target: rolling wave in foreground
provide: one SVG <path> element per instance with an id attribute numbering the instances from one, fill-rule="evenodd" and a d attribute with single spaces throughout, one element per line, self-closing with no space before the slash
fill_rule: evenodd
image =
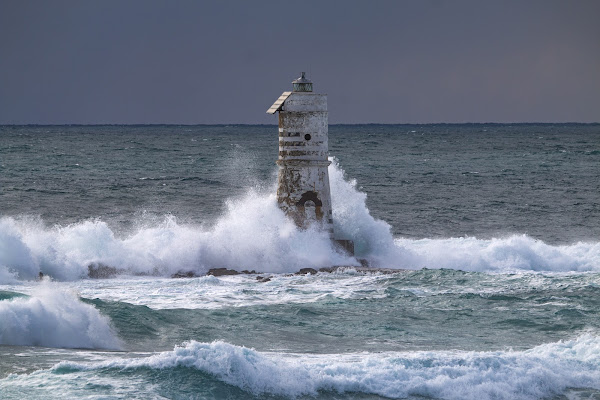
<path id="1" fill-rule="evenodd" d="M 248 398 L 270 396 L 330 398 L 330 394 L 353 394 L 359 398 L 359 393 L 391 398 L 500 399 L 531 399 L 548 398 L 575 386 L 600 390 L 600 339 L 592 335 L 582 335 L 576 339 L 541 345 L 525 351 L 466 352 L 452 351 L 393 352 L 374 354 L 348 353 L 334 356 L 260 352 L 220 341 L 209 343 L 189 342 L 170 351 L 144 357 L 107 359 L 81 363 L 64 361 L 49 369 L 37 371 L 30 375 L 12 375 L 5 379 L 7 395 L 32 392 L 31 383 L 51 384 L 66 397 L 76 397 L 85 392 L 86 386 L 101 386 L 102 378 L 111 380 L 111 385 L 118 388 L 121 395 L 130 398 L 145 398 L 156 393 L 156 385 L 131 385 L 153 377 L 162 379 L 159 392 L 163 396 L 185 393 L 202 398 L 240 395 L 239 388 Z M 574 392 L 583 397 L 587 391 Z"/>
<path id="2" fill-rule="evenodd" d="M 95 219 L 64 226 L 47 226 L 39 219 L 28 217 L 0 217 L 0 283 L 35 279 L 40 271 L 54 279 L 69 281 L 87 278 L 89 264 L 102 264 L 117 268 L 123 275 L 142 275 L 169 276 L 179 271 L 192 271 L 200 275 L 212 268 L 226 268 L 274 273 L 294 272 L 305 267 L 358 266 L 358 260 L 336 251 L 324 233 L 313 229 L 299 231 L 277 206 L 275 194 L 250 190 L 244 197 L 227 201 L 227 211 L 212 224 L 199 226 L 179 224 L 174 216 L 167 216 L 158 224 L 139 221 L 137 230 L 129 233 L 114 232 L 106 221 Z M 393 238 L 388 224 L 371 216 L 366 205 L 366 195 L 356 189 L 356 181 L 345 181 L 342 169 L 334 162 L 330 168 L 330 174 L 335 227 L 338 236 L 354 239 L 357 257 L 366 259 L 373 267 L 414 269 L 423 268 L 446 268 L 470 271 L 512 272 L 517 271 L 577 272 L 600 271 L 600 242 L 553 246 L 524 235 L 515 235 L 484 240 L 471 237 L 440 239 L 411 239 Z"/>

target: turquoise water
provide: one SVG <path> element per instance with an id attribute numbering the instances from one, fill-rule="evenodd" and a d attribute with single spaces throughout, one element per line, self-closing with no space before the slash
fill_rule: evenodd
<path id="1" fill-rule="evenodd" d="M 399 269 L 391 274 L 356 272 L 357 261 L 335 251 L 319 231 L 298 231 L 277 209 L 274 199 L 276 128 L 271 126 L 198 126 L 0 127 L 0 398 L 137 398 L 141 399 L 282 398 L 546 399 L 600 398 L 600 197 L 600 125 L 490 125 L 330 126 L 330 151 L 335 158 L 330 170 L 336 231 L 354 239 L 360 257 L 379 267 Z M 203 276 L 209 268 L 255 269 L 272 280 L 260 283 L 255 275 Z M 88 264 L 113 266 L 119 273 L 108 279 L 89 279 Z M 293 275 L 299 268 L 348 265 L 336 273 Z M 169 278 L 177 271 L 194 271 L 199 277 L 187 279 Z M 40 270 L 46 279 L 36 281 Z"/>

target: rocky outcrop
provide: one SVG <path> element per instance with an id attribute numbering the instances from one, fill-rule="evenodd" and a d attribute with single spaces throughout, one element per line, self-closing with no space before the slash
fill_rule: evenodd
<path id="1" fill-rule="evenodd" d="M 325 267 L 318 269 L 308 267 L 300 269 L 300 270 L 293 274 L 288 274 L 283 276 L 304 275 L 322 273 L 332 273 L 341 270 L 349 270 L 361 273 L 374 273 L 391 274 L 405 271 L 406 270 L 383 268 L 370 267 L 365 259 L 358 259 L 361 265 L 357 266 L 347 265 L 349 266 L 339 266 Z M 233 269 L 223 268 L 213 268 L 208 270 L 206 275 L 215 276 L 250 275 L 258 275 L 255 279 L 259 282 L 269 282 L 274 276 L 261 276 L 260 273 L 254 270 L 246 270 L 238 271 Z M 202 276 L 193 271 L 180 271 L 170 276 L 173 278 L 193 278 Z M 107 273 L 112 271 L 110 270 L 106 270 Z"/>
<path id="2" fill-rule="evenodd" d="M 120 272 L 117 268 L 106 265 L 102 263 L 92 263 L 88 265 L 88 277 L 94 279 L 103 279 L 112 278 L 116 276 Z"/>
<path id="3" fill-rule="evenodd" d="M 225 268 L 212 268 L 211 270 L 210 268 L 206 275 L 219 276 L 234 275 L 238 275 L 241 273 L 237 271 Z"/>
<path id="4" fill-rule="evenodd" d="M 315 274 L 319 273 L 318 272 L 316 269 L 312 268 L 303 268 L 294 274 L 297 275 Z"/>
<path id="5" fill-rule="evenodd" d="M 171 274 L 171 278 L 189 278 L 200 277 L 193 271 L 188 271 L 186 272 L 182 271 L 178 271 L 178 272 L 172 275 Z"/>

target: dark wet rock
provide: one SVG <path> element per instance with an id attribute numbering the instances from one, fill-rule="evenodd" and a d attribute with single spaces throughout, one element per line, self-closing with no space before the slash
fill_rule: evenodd
<path id="1" fill-rule="evenodd" d="M 225 268 L 212 268 L 211 270 L 210 268 L 206 275 L 218 276 L 233 275 L 238 275 L 241 273 L 240 272 L 233 270 L 232 270 Z"/>
<path id="2" fill-rule="evenodd" d="M 88 265 L 88 276 L 93 279 L 102 279 L 111 278 L 117 275 L 119 271 L 117 268 L 106 265 L 102 263 L 92 263 Z"/>
<path id="3" fill-rule="evenodd" d="M 331 273 L 338 269 L 340 267 L 323 267 L 319 269 L 319 272 L 322 272 Z"/>
<path id="4" fill-rule="evenodd" d="M 244 274 L 256 274 L 258 273 L 254 270 L 242 270 L 241 273 Z"/>
<path id="5" fill-rule="evenodd" d="M 190 271 L 185 272 L 183 271 L 179 271 L 172 275 L 171 274 L 171 278 L 192 278 L 200 276 L 195 273 L 196 272 Z"/>
<path id="6" fill-rule="evenodd" d="M 347 255 L 354 256 L 355 252 L 354 246 L 354 242 L 352 240 L 340 239 L 334 239 L 333 242 L 334 246 L 339 250 L 347 254 Z"/>
<path id="7" fill-rule="evenodd" d="M 297 275 L 305 275 L 310 273 L 311 274 L 316 274 L 318 271 L 316 269 L 310 268 L 303 268 L 294 274 Z"/>
<path id="8" fill-rule="evenodd" d="M 271 277 L 269 277 L 257 276 L 256 279 L 258 282 L 267 282 L 271 281 Z"/>

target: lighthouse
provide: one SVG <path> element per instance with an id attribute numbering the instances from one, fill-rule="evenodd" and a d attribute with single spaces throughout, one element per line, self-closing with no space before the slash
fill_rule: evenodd
<path id="1" fill-rule="evenodd" d="M 330 238 L 349 253 L 353 253 L 352 241 L 344 240 L 334 240 L 333 220 L 328 168 L 331 163 L 328 159 L 328 124 L 327 95 L 314 93 L 312 83 L 302 72 L 300 77 L 292 82 L 293 90 L 284 92 L 267 111 L 270 115 L 279 112 L 279 140 L 277 201 L 280 208 L 301 228 L 307 228 L 312 225 L 316 225 L 328 233 Z"/>

